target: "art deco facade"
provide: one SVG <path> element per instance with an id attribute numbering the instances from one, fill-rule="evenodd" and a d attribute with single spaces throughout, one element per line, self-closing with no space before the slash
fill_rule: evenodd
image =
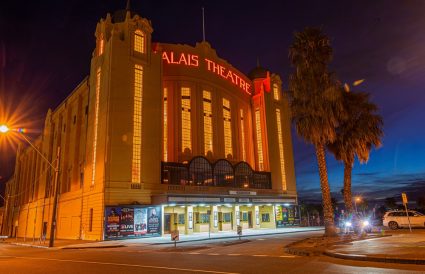
<path id="1" fill-rule="evenodd" d="M 96 44 L 91 61 L 90 75 L 54 110 L 47 113 L 43 134 L 33 142 L 50 162 L 54 162 L 59 150 L 60 168 L 58 184 L 60 194 L 57 215 L 57 238 L 101 240 L 107 238 L 158 235 L 177 229 L 182 233 L 194 233 L 204 231 L 236 230 L 236 226 L 255 229 L 294 225 L 297 221 L 297 199 L 290 129 L 290 113 L 280 77 L 260 67 L 255 68 L 248 77 L 219 57 L 207 41 L 193 46 L 151 42 L 152 25 L 149 21 L 130 11 L 120 11 L 99 21 L 95 32 Z M 21 147 L 18 152 L 14 177 L 8 182 L 3 231 L 10 235 L 37 239 L 49 236 L 53 205 L 54 173 L 47 163 L 30 147 Z"/>

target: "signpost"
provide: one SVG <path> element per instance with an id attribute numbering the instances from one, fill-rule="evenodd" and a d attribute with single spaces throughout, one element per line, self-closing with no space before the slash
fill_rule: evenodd
<path id="1" fill-rule="evenodd" d="M 175 230 L 171 232 L 171 240 L 174 241 L 174 247 L 176 247 L 176 242 L 179 241 L 179 230 Z"/>
<path id="2" fill-rule="evenodd" d="M 237 227 L 237 233 L 239 237 L 239 240 L 241 240 L 242 232 L 242 227 L 243 226 L 239 225 Z"/>
<path id="3" fill-rule="evenodd" d="M 407 206 L 408 201 L 407 196 L 405 193 L 402 193 L 402 198 L 403 204 L 405 208 L 406 214 L 408 219 L 409 227 L 410 232 L 412 232 L 411 227 L 410 219 L 408 211 Z"/>

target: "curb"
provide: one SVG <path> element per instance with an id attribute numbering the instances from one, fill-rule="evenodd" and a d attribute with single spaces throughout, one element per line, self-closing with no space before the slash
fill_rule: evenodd
<path id="1" fill-rule="evenodd" d="M 126 245 L 120 244 L 116 244 L 118 245 L 114 245 L 96 246 L 67 246 L 57 248 L 59 249 L 93 249 L 100 248 L 98 249 L 105 248 L 111 248 L 126 247 Z"/>
<path id="2" fill-rule="evenodd" d="M 322 253 L 327 256 L 336 258 L 349 260 L 364 261 L 378 262 L 389 263 L 408 264 L 425 265 L 425 259 L 407 259 L 401 258 L 381 257 L 377 257 L 364 255 L 354 254 L 333 253 L 333 252 L 326 251 Z"/>
<path id="3" fill-rule="evenodd" d="M 49 249 L 49 247 L 47 246 L 38 245 L 28 244 L 21 243 L 11 242 L 8 242 L 4 244 L 7 244 L 19 246 L 30 247 L 36 248 L 40 248 Z"/>

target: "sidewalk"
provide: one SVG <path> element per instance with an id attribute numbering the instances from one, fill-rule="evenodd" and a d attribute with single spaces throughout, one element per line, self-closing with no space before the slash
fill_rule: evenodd
<path id="1" fill-rule="evenodd" d="M 384 237 L 358 241 L 342 244 L 337 244 L 327 249 L 324 253 L 325 255 L 337 258 L 352 260 L 367 261 L 391 263 L 412 264 L 416 264 L 425 265 L 425 234 L 414 232 L 412 233 L 394 234 L 390 237 Z"/>
<path id="2" fill-rule="evenodd" d="M 158 237 L 131 239 L 120 240 L 102 241 L 67 240 L 55 240 L 55 248 L 62 249 L 73 249 L 96 248 L 106 248 L 141 245 L 157 245 L 174 244 L 169 233 L 164 236 Z M 264 235 L 284 234 L 300 232 L 321 231 L 325 228 L 321 227 L 288 227 L 290 228 L 268 229 L 244 229 L 241 238 Z M 201 241 L 209 241 L 236 238 L 240 237 L 236 233 L 236 231 L 227 231 L 225 232 L 218 232 L 209 234 L 208 232 L 197 233 L 189 235 L 180 235 L 180 239 L 178 243 Z M 32 242 L 32 240 L 23 241 L 23 239 L 13 239 L 8 239 L 3 243 L 35 247 L 48 248 L 48 238 L 45 243 Z"/>

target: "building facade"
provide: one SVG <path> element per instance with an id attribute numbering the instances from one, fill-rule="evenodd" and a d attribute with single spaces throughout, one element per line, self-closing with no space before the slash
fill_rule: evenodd
<path id="1" fill-rule="evenodd" d="M 260 67 L 256 68 L 247 76 L 219 57 L 210 44 L 204 41 L 193 46 L 177 44 L 154 43 L 151 39 L 153 29 L 150 21 L 128 10 L 124 10 L 100 20 L 95 30 L 96 46 L 92 54 L 90 75 L 53 111 L 48 111 L 42 135 L 34 141 L 35 145 L 52 164 L 59 160 L 59 178 L 55 186 L 53 169 L 30 147 L 19 147 L 14 176 L 8 184 L 4 232 L 12 237 L 49 238 L 55 191 L 58 186 L 57 227 L 55 237 L 60 238 L 95 240 L 163 235 L 175 230 L 188 234 L 206 231 L 236 231 L 237 227 L 256 229 L 296 225 L 299 221 L 288 101 L 282 90 L 282 82 L 279 76 Z"/>

